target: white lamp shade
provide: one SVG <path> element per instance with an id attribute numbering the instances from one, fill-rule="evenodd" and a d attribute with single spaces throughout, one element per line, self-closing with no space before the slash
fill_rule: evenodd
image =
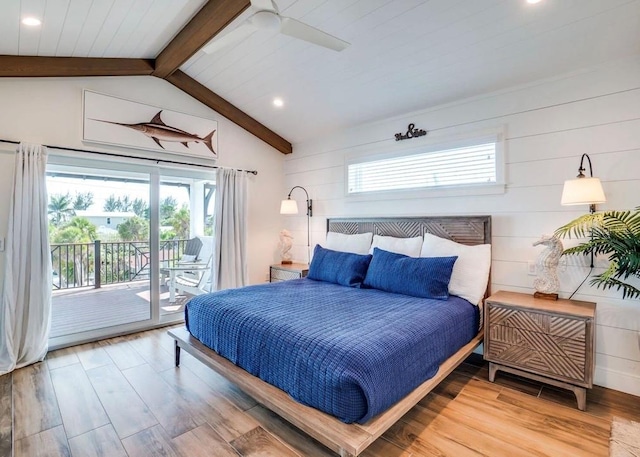
<path id="1" fill-rule="evenodd" d="M 561 201 L 561 205 L 584 205 L 597 204 L 606 202 L 606 198 L 599 178 L 589 177 L 584 177 L 565 181 Z"/>
<path id="2" fill-rule="evenodd" d="M 280 214 L 298 214 L 298 208 L 297 201 L 295 200 L 290 199 L 286 199 L 281 201 L 281 202 Z"/>

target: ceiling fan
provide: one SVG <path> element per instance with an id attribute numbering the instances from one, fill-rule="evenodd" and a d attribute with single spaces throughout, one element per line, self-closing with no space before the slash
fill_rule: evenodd
<path id="1" fill-rule="evenodd" d="M 210 54 L 244 39 L 257 30 L 271 30 L 330 49 L 337 51 L 341 51 L 347 48 L 350 44 L 345 41 L 290 17 L 281 16 L 278 8 L 273 0 L 251 0 L 251 7 L 256 11 L 239 26 L 223 36 L 214 38 L 211 42 L 202 48 L 203 52 Z"/>

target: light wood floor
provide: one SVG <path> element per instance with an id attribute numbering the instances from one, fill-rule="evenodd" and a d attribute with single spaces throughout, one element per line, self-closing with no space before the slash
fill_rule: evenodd
<path id="1" fill-rule="evenodd" d="M 15 457 L 66 456 L 218 456 L 329 456 L 333 454 L 257 404 L 183 351 L 181 368 L 173 367 L 173 345 L 165 330 L 161 329 L 51 352 L 45 361 L 0 377 L 0 456 L 10 456 L 13 441 Z M 588 412 L 578 412 L 571 394 L 499 373 L 495 384 L 487 382 L 487 365 L 476 357 L 459 367 L 433 392 L 426 397 L 363 454 L 369 457 L 446 456 L 607 456 L 611 417 L 615 415 L 640 420 L 640 398 L 597 387 L 588 393 Z"/>

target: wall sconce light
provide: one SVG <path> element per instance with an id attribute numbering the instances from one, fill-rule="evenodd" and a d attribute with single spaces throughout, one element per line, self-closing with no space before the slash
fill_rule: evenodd
<path id="1" fill-rule="evenodd" d="M 299 186 L 294 186 L 290 191 L 286 199 L 281 201 L 280 214 L 286 214 L 284 215 L 294 214 L 298 214 L 298 208 L 297 201 L 291 199 L 291 195 L 293 191 L 297 188 L 301 189 L 305 192 L 306 196 L 306 203 L 307 207 L 306 209 L 307 221 L 308 243 L 308 255 L 310 261 L 310 218 L 312 215 L 312 201 L 309 197 L 307 190 L 303 187 Z"/>
<path id="2" fill-rule="evenodd" d="M 607 201 L 599 178 L 593 177 L 593 173 L 592 164 L 589 156 L 586 153 L 582 155 L 579 168 L 579 173 L 575 179 L 565 181 L 561 201 L 561 205 L 567 206 L 574 205 L 588 205 L 592 214 L 596 212 L 596 204 L 603 203 Z M 585 156 L 589 165 L 590 177 L 587 178 L 584 174 L 584 162 Z M 594 269 L 594 253 L 591 251 L 590 268 Z"/>
<path id="3" fill-rule="evenodd" d="M 587 153 L 583 154 L 580 162 L 579 173 L 575 179 L 565 181 L 561 201 L 561 205 L 589 205 L 591 214 L 596 211 L 596 204 L 603 203 L 607 201 L 599 178 L 593 177 L 592 163 Z M 589 165 L 590 177 L 584 176 L 584 159 L 586 158 Z"/>

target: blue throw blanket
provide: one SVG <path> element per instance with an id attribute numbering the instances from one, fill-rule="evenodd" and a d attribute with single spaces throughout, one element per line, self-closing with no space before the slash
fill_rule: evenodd
<path id="1" fill-rule="evenodd" d="M 294 280 L 222 291 L 192 298 L 185 310 L 188 331 L 204 344 L 248 372 L 285 391 L 296 400 L 332 415 L 347 423 L 363 423 L 387 409 L 423 382 L 436 374 L 439 365 L 477 334 L 478 309 L 465 300 L 452 295 L 447 301 L 418 298 L 371 289 L 357 289 L 309 279 Z"/>

